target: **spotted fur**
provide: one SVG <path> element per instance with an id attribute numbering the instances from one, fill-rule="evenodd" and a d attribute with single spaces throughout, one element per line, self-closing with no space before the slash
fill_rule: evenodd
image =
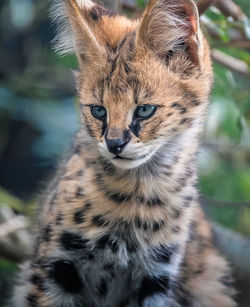
<path id="1" fill-rule="evenodd" d="M 15 291 L 14 300 L 17 307 L 74 307 L 78 306 L 97 307 L 131 307 L 142 306 L 146 307 L 177 306 L 208 307 L 212 306 L 225 307 L 235 306 L 230 270 L 226 262 L 213 246 L 210 228 L 204 217 L 198 201 L 196 155 L 212 82 L 212 72 L 208 45 L 200 30 L 196 5 L 190 0 L 152 0 L 139 20 L 130 20 L 88 0 L 56 0 L 51 12 L 59 30 L 55 46 L 60 53 L 75 52 L 78 58 L 80 70 L 76 75 L 82 122 L 82 126 L 76 137 L 70 157 L 64 161 L 45 194 L 39 218 L 36 242 L 31 259 L 24 266 L 21 280 Z M 136 110 L 143 105 L 154 105 L 154 115 L 144 120 L 136 116 Z M 93 117 L 92 105 L 106 109 L 106 116 L 101 120 Z"/>

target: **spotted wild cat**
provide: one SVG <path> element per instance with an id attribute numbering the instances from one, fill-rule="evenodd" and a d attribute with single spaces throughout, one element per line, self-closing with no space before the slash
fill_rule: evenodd
<path id="1" fill-rule="evenodd" d="M 210 229 L 198 202 L 196 156 L 212 83 L 212 73 L 209 48 L 200 30 L 196 4 L 190 0 L 151 0 L 141 19 L 131 20 L 88 0 L 56 0 L 52 9 L 53 17 L 58 26 L 57 49 L 62 54 L 76 52 L 80 70 L 75 74 L 82 118 L 81 127 L 75 139 L 74 148 L 68 158 L 63 161 L 53 180 L 44 194 L 32 256 L 24 266 L 19 284 L 14 291 L 15 307 L 134 307 L 138 306 L 151 307 L 181 306 L 206 307 L 226 307 L 237 306 L 233 299 L 234 290 L 230 285 L 231 275 L 229 267 L 213 246 Z"/>

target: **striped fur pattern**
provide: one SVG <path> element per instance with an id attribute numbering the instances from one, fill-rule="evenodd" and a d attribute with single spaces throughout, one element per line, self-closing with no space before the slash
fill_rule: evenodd
<path id="1" fill-rule="evenodd" d="M 17 307 L 75 307 L 79 306 L 94 307 L 159 307 L 163 306 L 224 307 L 236 306 L 232 297 L 235 291 L 231 285 L 231 272 L 226 262 L 213 246 L 210 228 L 198 203 L 196 157 L 212 80 L 212 72 L 208 45 L 200 30 L 196 5 L 190 0 L 151 0 L 142 17 L 137 20 L 130 20 L 88 0 L 67 0 L 54 2 L 52 14 L 58 29 L 56 48 L 62 54 L 74 52 L 78 58 L 80 70 L 76 75 L 82 120 L 81 130 L 77 134 L 70 157 L 64 160 L 44 195 L 32 257 L 24 266 L 19 284 L 15 290 L 14 300 Z M 138 106 L 153 106 L 155 112 L 149 119 L 136 118 Z M 100 110 L 106 110 L 106 115 L 101 120 L 93 116 L 92 106 L 98 106 Z M 110 150 L 110 144 L 125 139 L 126 143 L 121 149 L 120 145 Z"/>

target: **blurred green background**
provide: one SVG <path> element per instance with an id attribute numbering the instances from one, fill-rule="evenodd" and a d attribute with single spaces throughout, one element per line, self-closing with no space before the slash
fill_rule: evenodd
<path id="1" fill-rule="evenodd" d="M 52 49 L 50 43 L 54 36 L 55 29 L 48 19 L 48 0 L 0 0 L 0 206 L 10 206 L 14 213 L 32 217 L 41 188 L 57 165 L 57 160 L 70 145 L 79 123 L 78 119 L 73 77 L 70 70 L 78 68 L 75 56 L 58 57 Z M 202 147 L 199 156 L 199 182 L 201 194 L 210 205 L 205 205 L 205 209 L 210 217 L 225 226 L 235 230 L 246 236 L 250 236 L 250 76 L 246 69 L 250 64 L 250 22 L 245 17 L 238 20 L 228 17 L 214 6 L 208 9 L 202 17 L 202 26 L 213 48 L 240 60 L 238 66 L 243 63 L 245 70 L 240 71 L 231 67 L 214 62 L 215 79 Z M 12 281 L 11 277 L 16 270 L 16 263 L 0 257 L 0 302 Z M 122 9 L 125 14 L 136 16 L 144 5 L 143 0 L 131 1 L 123 2 L 113 1 L 118 9 Z M 245 15 L 250 16 L 250 0 L 235 0 L 242 9 Z M 112 1 L 106 1 L 112 6 Z"/>

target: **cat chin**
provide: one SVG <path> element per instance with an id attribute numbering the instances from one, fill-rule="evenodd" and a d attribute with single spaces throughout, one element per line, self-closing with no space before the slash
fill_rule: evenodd
<path id="1" fill-rule="evenodd" d="M 142 159 L 131 160 L 119 159 L 111 159 L 111 161 L 117 168 L 126 169 L 131 169 L 136 168 L 140 166 L 144 163 L 146 162 L 146 158 L 142 158 Z"/>
<path id="2" fill-rule="evenodd" d="M 117 158 L 114 158 L 110 160 L 117 168 L 126 169 L 132 169 L 136 168 L 141 167 L 145 164 L 151 159 L 154 154 L 156 150 L 152 150 L 152 151 L 145 155 L 144 155 L 141 157 L 133 159 L 129 158 L 131 159 L 121 158 L 122 159 Z"/>

